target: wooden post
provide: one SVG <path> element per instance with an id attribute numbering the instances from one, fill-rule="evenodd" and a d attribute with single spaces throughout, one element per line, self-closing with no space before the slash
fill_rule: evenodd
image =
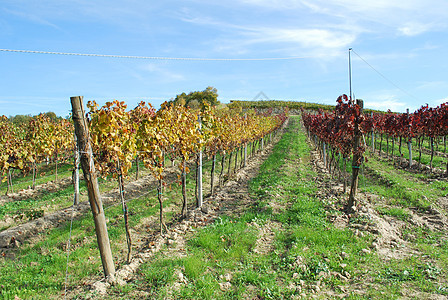
<path id="1" fill-rule="evenodd" d="M 325 167 L 327 167 L 327 163 L 326 150 L 326 144 L 327 143 L 323 142 L 323 162 Z"/>
<path id="2" fill-rule="evenodd" d="M 12 193 L 14 193 L 13 188 L 12 179 L 11 170 L 13 169 L 9 168 L 8 167 L 7 182 L 7 186 L 8 184 L 6 195 L 8 195 L 8 191 L 9 193 L 10 189 Z"/>
<path id="3" fill-rule="evenodd" d="M 72 116 L 75 128 L 75 133 L 77 137 L 77 144 L 80 151 L 80 159 L 85 181 L 87 186 L 90 205 L 93 216 L 98 244 L 104 272 L 106 278 L 112 281 L 114 280 L 115 267 L 114 264 L 107 229 L 105 216 L 99 190 L 95 169 L 92 150 L 89 140 L 89 135 L 88 126 L 83 107 L 82 96 L 70 97 L 72 108 Z"/>
<path id="4" fill-rule="evenodd" d="M 228 166 L 227 177 L 230 178 L 231 164 L 232 157 L 233 155 L 233 150 L 230 154 L 228 162 Z"/>
<path id="5" fill-rule="evenodd" d="M 247 141 L 244 146 L 244 167 L 248 166 L 247 165 Z"/>
<path id="6" fill-rule="evenodd" d="M 226 155 L 225 152 L 222 154 L 221 165 L 221 171 L 219 177 L 219 185 L 220 187 L 223 183 L 223 178 L 222 180 L 224 169 Z"/>
<path id="7" fill-rule="evenodd" d="M 198 191 L 197 203 L 197 207 L 201 207 L 203 204 L 203 200 L 202 175 L 202 150 L 201 148 L 199 152 L 198 163 L 198 179 L 197 177 L 198 183 L 198 188 L 197 193 Z M 199 127 L 199 131 L 203 130 L 202 129 L 202 122 L 200 116 L 198 116 Z"/>
<path id="8" fill-rule="evenodd" d="M 409 158 L 409 168 L 411 168 L 413 164 L 412 155 L 412 144 L 410 136 L 407 143 L 408 144 Z M 407 109 L 407 115 L 409 119 L 409 109 Z"/>
<path id="9" fill-rule="evenodd" d="M 363 156 L 357 152 L 360 144 L 361 136 L 360 128 L 358 123 L 356 121 L 355 125 L 354 148 L 355 152 L 353 156 L 352 167 L 352 180 L 351 187 L 348 204 L 348 211 L 354 211 L 353 207 L 357 205 L 355 199 L 357 191 L 358 185 L 358 180 L 359 170 Z M 363 112 L 363 100 L 357 98 L 356 103 L 360 108 L 360 116 Z"/>

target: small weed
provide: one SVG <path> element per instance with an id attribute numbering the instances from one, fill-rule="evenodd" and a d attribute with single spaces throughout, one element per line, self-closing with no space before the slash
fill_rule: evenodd
<path id="1" fill-rule="evenodd" d="M 398 269 L 386 268 L 379 276 L 387 280 L 396 281 L 409 281 L 416 280 L 421 277 L 421 273 L 420 273 L 415 269 L 405 268 L 407 269 Z"/>
<path id="2" fill-rule="evenodd" d="M 165 259 L 161 257 L 155 260 L 150 263 L 146 263 L 141 266 L 139 272 L 144 279 L 149 289 L 159 289 L 170 283 L 174 281 L 174 271 L 181 266 L 181 260 Z"/>
<path id="3" fill-rule="evenodd" d="M 370 217 L 369 215 L 357 215 L 359 214 L 352 216 L 349 221 L 350 224 L 355 224 L 370 225 L 374 224 L 374 222 Z"/>
<path id="4" fill-rule="evenodd" d="M 398 207 L 392 207 L 388 208 L 384 207 L 378 207 L 377 210 L 379 214 L 394 217 L 403 221 L 407 221 L 410 217 L 410 214 L 406 209 Z"/>
<path id="5" fill-rule="evenodd" d="M 185 259 L 183 263 L 184 265 L 185 271 L 185 275 L 186 275 L 188 279 L 195 280 L 199 278 L 204 272 L 206 268 L 206 264 L 202 257 L 194 256 L 189 256 L 189 257 Z"/>

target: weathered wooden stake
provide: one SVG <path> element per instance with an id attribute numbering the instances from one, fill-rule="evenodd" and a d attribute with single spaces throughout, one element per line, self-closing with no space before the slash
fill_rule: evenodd
<path id="1" fill-rule="evenodd" d="M 247 143 L 245 143 L 244 148 L 244 167 L 248 166 L 247 165 Z"/>
<path id="2" fill-rule="evenodd" d="M 87 186 L 90 205 L 93 216 L 98 244 L 104 272 L 106 278 L 113 281 L 115 270 L 107 229 L 105 216 L 99 190 L 95 169 L 92 150 L 89 140 L 89 135 L 88 126 L 83 107 L 82 96 L 70 97 L 72 108 L 72 116 L 75 128 L 75 133 L 77 137 L 77 143 L 81 153 L 81 164 L 83 171 L 85 181 Z"/>

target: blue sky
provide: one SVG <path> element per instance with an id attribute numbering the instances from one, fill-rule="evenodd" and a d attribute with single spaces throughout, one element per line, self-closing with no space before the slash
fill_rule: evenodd
<path id="1" fill-rule="evenodd" d="M 65 56 L 0 52 L 0 115 L 30 114 L 51 111 L 66 117 L 70 109 L 70 96 L 83 95 L 86 100 L 95 100 L 100 103 L 116 99 L 125 101 L 131 109 L 141 100 L 152 102 L 155 107 L 183 92 L 203 90 L 208 86 L 217 87 L 220 101 L 227 102 L 232 99 L 253 99 L 261 90 L 271 99 L 294 100 L 333 104 L 339 95 L 349 93 L 348 74 L 348 49 L 351 48 L 372 66 L 374 70 L 352 52 L 352 82 L 355 97 L 364 99 L 366 107 L 385 110 L 404 111 L 408 107 L 412 111 L 427 103 L 432 106 L 448 101 L 447 57 L 448 33 L 448 0 L 368 0 L 360 1 L 338 0 L 264 0 L 218 1 L 212 0 L 156 1 L 134 0 L 125 1 L 107 0 L 0 0 L 0 48 L 44 51 L 161 57 L 212 58 L 244 59 L 301 57 L 296 59 L 265 61 L 187 61 Z"/>

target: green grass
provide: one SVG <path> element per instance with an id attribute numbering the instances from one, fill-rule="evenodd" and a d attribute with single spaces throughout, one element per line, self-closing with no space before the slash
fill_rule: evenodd
<path id="1" fill-rule="evenodd" d="M 65 223 L 61 227 L 51 229 L 38 235 L 43 239 L 33 245 L 24 244 L 21 248 L 7 253 L 4 258 L 0 257 L 0 299 L 12 299 L 16 296 L 23 298 L 46 299 L 51 295 L 61 295 L 65 280 L 66 256 L 65 246 L 69 236 L 69 224 Z M 80 219 L 74 221 L 73 227 L 69 268 L 69 285 L 76 284 L 90 277 L 102 278 L 102 269 L 96 242 L 92 215 L 88 213 Z M 14 216 L 19 222 L 41 216 L 42 208 L 50 206 L 58 208 L 68 207 L 72 202 L 73 188 L 71 185 L 54 193 L 44 191 L 37 197 L 20 201 L 9 202 L 0 207 L 0 218 L 8 214 Z M 126 255 L 124 240 L 124 230 L 121 204 L 105 210 L 108 221 L 108 231 L 116 265 L 122 264 Z M 129 221 L 131 228 L 137 226 L 142 218 L 153 216 L 158 216 L 158 204 L 155 190 L 151 195 L 130 201 L 128 205 L 131 216 Z M 180 208 L 175 211 L 180 211 L 181 194 L 179 184 L 168 184 L 165 194 L 164 207 L 174 204 Z M 98 179 L 102 193 L 117 187 L 116 181 L 110 177 Z M 194 198 L 194 167 L 187 177 L 187 189 L 190 204 Z M 202 270 L 194 259 L 186 261 L 186 269 L 190 276 L 197 274 Z M 204 188 L 207 189 L 210 178 L 211 160 L 204 160 Z M 14 178 L 15 189 L 21 185 L 25 188 L 30 178 Z M 174 217 L 174 213 L 165 213 L 165 221 L 169 222 Z M 145 176 L 148 172 L 140 162 L 140 173 Z M 128 180 L 133 180 L 136 168 L 134 164 Z M 81 181 L 81 192 L 85 192 L 85 183 Z M 45 178 L 49 180 L 54 179 L 54 175 Z M 231 164 L 233 170 L 234 162 L 234 157 Z M 69 165 L 58 169 L 70 168 Z M 47 175 L 51 172 L 52 168 L 49 168 Z M 226 159 L 226 172 L 228 163 Z"/>
<path id="2" fill-rule="evenodd" d="M 442 235 L 423 229 L 419 233 L 409 224 L 409 231 L 416 235 L 413 239 L 414 246 L 430 256 L 426 259 L 412 256 L 402 260 L 391 259 L 387 263 L 373 251 L 367 254 L 363 249 L 368 249 L 374 237 L 369 234 L 359 238 L 349 230 L 337 229 L 327 221 L 325 210 L 320 199 L 315 196 L 319 187 L 314 181 L 315 174 L 308 163 L 310 150 L 296 122 L 290 128 L 275 147 L 272 154 L 261 166 L 259 175 L 250 182 L 250 194 L 257 200 L 245 214 L 237 219 L 220 219 L 212 226 L 201 230 L 190 240 L 187 258 L 182 259 L 176 270 L 189 270 L 189 262 L 192 258 L 197 266 L 190 275 L 188 283 L 173 291 L 171 284 L 152 290 L 151 298 L 162 299 L 169 293 L 174 299 L 246 299 L 250 298 L 277 299 L 287 299 L 298 296 L 302 293 L 309 295 L 314 293 L 312 287 L 319 281 L 322 289 L 332 290 L 337 294 L 344 294 L 353 284 L 362 286 L 363 294 L 349 292 L 348 299 L 397 299 L 407 293 L 408 288 L 417 292 L 445 295 L 447 287 L 439 277 L 447 271 L 446 254 L 447 242 L 441 242 L 434 251 L 434 244 L 443 240 Z M 370 189 L 389 199 L 388 206 L 377 207 L 380 214 L 406 221 L 410 216 L 407 207 L 415 206 L 426 209 L 432 198 L 440 195 L 439 188 L 444 183 L 436 183 L 427 190 L 423 185 L 411 190 L 413 184 L 423 182 L 418 178 L 409 178 L 407 173 L 393 170 L 379 162 L 373 167 L 380 170 L 381 180 L 362 183 L 364 189 Z M 259 254 L 253 251 L 255 234 L 249 224 L 257 223 L 262 226 L 271 222 L 281 224 L 275 235 L 271 252 Z M 218 285 L 223 283 L 223 274 L 232 274 L 231 287 L 227 290 L 221 290 Z M 276 201 L 281 207 L 274 211 L 269 204 Z M 153 265 L 152 261 L 145 264 L 141 272 Z M 427 201 L 419 199 L 423 194 L 430 195 Z M 146 289 L 145 283 L 141 283 L 135 289 Z M 335 273 L 350 277 L 344 280 Z M 393 191 L 389 191 L 392 186 L 398 187 Z M 288 288 L 292 285 L 303 288 Z M 398 191 L 404 187 L 405 192 Z"/>
<path id="3" fill-rule="evenodd" d="M 361 249 L 367 246 L 370 238 L 356 238 L 351 231 L 336 229 L 327 221 L 323 206 L 315 196 L 318 186 L 311 180 L 316 174 L 311 171 L 308 163 L 309 157 L 309 148 L 305 141 L 305 137 L 299 130 L 299 123 L 294 119 L 290 128 L 275 147 L 272 154 L 263 164 L 257 177 L 250 182 L 250 193 L 257 201 L 239 218 L 220 218 L 212 225 L 200 230 L 188 243 L 187 257 L 179 260 L 174 260 L 177 267 L 168 273 L 181 270 L 189 281 L 173 291 L 171 284 L 156 287 L 141 281 L 137 288 L 147 290 L 151 287 L 151 299 L 163 299 L 169 293 L 175 299 L 244 299 L 258 297 L 266 299 L 286 299 L 301 293 L 287 287 L 304 279 L 310 285 L 321 277 L 323 272 L 341 271 L 340 263 L 345 262 L 350 273 L 356 269 L 358 262 L 356 258 Z M 273 222 L 281 224 L 271 245 L 272 250 L 261 253 L 253 251 L 257 240 L 257 228 Z M 144 264 L 140 270 L 141 274 L 152 273 L 153 266 L 162 264 L 156 259 Z M 218 285 L 226 282 L 223 278 L 227 274 L 232 274 L 229 289 L 222 290 Z M 283 208 L 275 213 L 269 204 L 275 201 L 279 202 Z M 163 262 L 165 269 L 158 271 L 163 275 L 174 263 Z M 349 254 L 348 258 L 342 261 L 340 255 L 343 251 Z M 339 279 L 330 278 L 328 284 L 337 284 Z M 119 293 L 124 299 L 127 292 L 122 289 Z M 296 264 L 299 256 L 302 266 Z"/>
<path id="4" fill-rule="evenodd" d="M 403 230 L 403 237 L 412 249 L 420 251 L 418 255 L 386 261 L 374 252 L 366 252 L 376 236 L 367 233 L 363 236 L 356 236 L 351 229 L 339 229 L 329 222 L 323 201 L 317 193 L 321 188 L 315 179 L 318 175 L 311 169 L 310 150 L 297 118 L 292 118 L 289 127 L 261 167 L 259 173 L 249 184 L 249 193 L 253 200 L 252 205 L 239 217 L 220 217 L 212 224 L 187 235 L 184 256 L 172 256 L 167 245 L 149 261 L 143 263 L 135 277 L 127 286 L 112 286 L 107 299 L 251 299 L 291 299 L 305 293 L 307 297 L 315 293 L 315 285 L 319 283 L 322 290 L 341 295 L 348 291 L 347 299 L 396 299 L 413 292 L 448 295 L 448 243 L 445 234 L 409 224 Z M 66 254 L 64 245 L 68 238 L 69 224 L 42 233 L 43 240 L 32 246 L 25 245 L 15 253 L 15 258 L 0 258 L 0 270 L 1 298 L 12 299 L 16 295 L 22 298 L 46 299 L 50 297 L 61 297 L 64 283 Z M 446 182 L 427 183 L 418 175 L 395 169 L 386 162 L 372 158 L 368 164 L 369 179 L 361 179 L 360 188 L 384 198 L 375 206 L 379 214 L 405 221 L 410 218 L 410 208 L 417 207 L 424 210 L 445 192 Z M 76 286 L 89 279 L 102 277 L 102 269 L 95 240 L 93 222 L 90 215 L 74 222 L 69 270 L 69 287 Z M 125 257 L 124 233 L 120 205 L 107 210 L 108 225 L 115 261 L 121 264 Z M 143 197 L 128 203 L 132 214 L 130 227 L 136 227 L 144 217 L 156 215 L 158 208 L 154 193 L 151 197 Z M 255 251 L 260 229 L 269 225 L 274 235 L 264 251 Z M 179 202 L 181 198 L 178 186 L 173 185 L 172 190 L 167 193 L 165 205 Z M 211 162 L 204 162 L 205 174 L 209 173 Z M 194 184 L 191 173 L 188 180 L 190 192 Z M 352 218 L 351 223 L 365 223 L 366 220 Z M 75 296 L 81 300 L 86 296 L 81 293 Z M 354 292 L 354 288 L 362 289 L 362 293 Z M 324 300 L 328 294 L 320 294 Z M 185 280 L 181 282 L 178 274 Z"/>
<path id="5" fill-rule="evenodd" d="M 69 222 L 38 234 L 43 239 L 32 245 L 25 244 L 18 249 L 5 253 L 5 257 L 0 257 L 0 299 L 12 299 L 16 296 L 23 298 L 44 299 L 54 296 L 58 298 L 62 295 L 65 281 L 65 274 L 67 254 L 65 248 L 69 237 L 70 227 Z M 88 213 L 79 219 L 74 220 L 72 233 L 68 285 L 77 285 L 91 277 L 102 278 L 102 268 L 97 246 L 92 215 Z M 40 209 L 49 205 L 67 207 L 72 203 L 73 187 L 71 185 L 54 193 L 44 191 L 37 198 L 11 202 L 0 207 L 0 218 L 7 214 L 18 215 L 28 211 L 40 212 Z M 105 210 L 114 261 L 117 266 L 123 264 L 127 253 L 121 205 L 116 205 Z M 140 223 L 142 218 L 153 216 L 158 220 L 159 207 L 156 196 L 158 192 L 154 191 L 149 195 L 128 201 L 130 227 L 134 228 Z M 169 183 L 164 193 L 164 208 L 174 204 L 178 207 L 175 212 L 165 213 L 165 222 L 170 222 L 181 209 L 181 186 L 175 183 Z M 194 258 L 185 261 L 185 269 L 189 276 L 195 276 L 205 270 Z M 101 194 L 117 187 L 117 181 L 110 177 L 98 178 Z M 190 205 L 194 200 L 194 167 L 187 177 L 187 195 Z M 204 188 L 207 189 L 210 179 L 211 160 L 204 160 Z M 136 169 L 134 165 L 127 180 L 133 180 Z M 140 162 L 140 170 L 141 176 L 149 174 Z M 81 192 L 85 192 L 85 183 L 81 181 Z M 167 166 L 172 164 L 167 160 Z M 234 158 L 231 165 L 233 170 Z M 231 254 L 236 256 L 238 251 Z M 226 160 L 226 172 L 228 161 Z"/>
<path id="6" fill-rule="evenodd" d="M 437 156 L 435 152 L 433 159 L 433 167 L 440 168 L 444 170 L 446 169 L 446 164 L 448 159 L 441 156 Z M 412 153 L 414 165 L 419 162 L 419 150 L 416 139 L 412 139 Z M 404 138 L 402 141 L 401 151 L 403 158 L 409 160 L 409 152 L 407 143 Z M 430 152 L 426 152 L 422 151 L 420 161 L 423 164 L 429 166 L 431 157 Z M 396 137 L 393 150 L 395 156 L 400 156 L 399 149 L 399 144 L 398 139 Z M 378 134 L 375 138 L 375 154 L 377 155 L 380 148 L 380 137 Z M 382 155 L 386 156 L 387 145 L 385 135 L 381 146 L 381 150 L 383 151 Z M 430 151 L 430 146 L 429 141 L 425 138 L 422 148 Z M 390 156 L 392 152 L 392 141 L 389 137 L 389 146 L 388 150 Z M 441 148 L 439 145 L 439 152 L 443 152 L 443 144 Z M 368 150 L 371 150 L 371 140 L 369 142 Z M 434 149 L 436 152 L 436 148 L 434 145 Z M 369 137 L 372 135 L 370 133 Z"/>
<path id="7" fill-rule="evenodd" d="M 389 216 L 394 217 L 403 221 L 405 221 L 409 219 L 410 218 L 410 214 L 407 210 L 400 207 L 378 207 L 377 210 L 380 215 L 385 215 Z"/>
<path id="8" fill-rule="evenodd" d="M 43 190 L 35 196 L 17 201 L 10 201 L 0 206 L 0 219 L 9 216 L 13 218 L 15 222 L 6 227 L 0 228 L 0 230 L 4 230 L 11 226 L 15 226 L 19 224 L 42 216 L 43 215 L 68 207 L 72 204 L 74 189 L 71 184 L 61 188 L 55 192 Z M 41 164 L 38 169 L 38 177 L 36 180 L 36 185 L 55 180 L 54 169 L 54 164 L 47 165 Z M 117 188 L 117 181 L 111 176 L 98 177 L 101 194 L 106 193 L 112 189 Z M 13 180 L 14 190 L 16 192 L 21 189 L 27 189 L 32 183 L 32 178 L 30 174 L 24 177 L 20 176 L 15 176 Z M 203 175 L 203 184 L 205 193 L 209 192 L 210 174 L 212 160 L 204 158 L 203 163 L 204 174 Z M 59 166 L 58 176 L 59 180 L 63 178 L 70 177 L 73 165 L 64 163 Z M 136 165 L 134 162 L 125 181 L 128 182 L 135 180 Z M 150 174 L 149 171 L 145 168 L 143 163 L 139 161 L 140 177 Z M 221 155 L 217 155 L 216 160 L 217 162 L 215 172 L 215 176 L 219 175 L 220 167 Z M 86 190 L 84 181 L 80 180 L 80 192 L 85 194 Z M 235 155 L 233 155 L 231 162 L 231 172 L 234 172 Z M 166 157 L 166 165 L 171 167 L 171 161 Z M 251 152 L 251 144 L 248 147 L 248 156 Z M 227 170 L 228 159 L 226 159 L 225 175 Z M 190 167 L 192 174 L 195 172 L 194 167 Z M 240 156 L 238 156 L 238 168 L 240 164 Z M 259 149 L 258 143 L 255 150 Z M 214 186 L 217 186 L 217 181 Z"/>
<path id="9" fill-rule="evenodd" d="M 56 164 L 52 163 L 48 165 L 44 164 L 39 164 L 37 168 L 35 184 L 38 185 L 46 183 L 50 181 L 54 181 L 56 176 L 55 175 L 55 165 Z M 13 185 L 14 193 L 22 189 L 26 189 L 32 185 L 32 171 L 28 174 L 25 177 L 21 172 L 15 171 L 13 177 Z M 64 162 L 58 164 L 58 180 L 72 176 L 73 164 Z M 0 182 L 0 191 L 6 192 L 7 184 L 6 182 Z"/>
<path id="10" fill-rule="evenodd" d="M 437 181 L 433 183 L 428 183 L 425 179 L 425 175 L 409 173 L 406 170 L 398 169 L 386 162 L 375 157 L 369 157 L 366 170 L 361 170 L 360 189 L 363 191 L 375 194 L 388 199 L 388 204 L 392 205 L 396 205 L 404 207 L 415 207 L 424 210 L 428 208 L 432 204 L 437 203 L 439 198 L 447 195 L 448 182 L 444 181 Z"/>
<path id="11" fill-rule="evenodd" d="M 69 237 L 70 227 L 69 222 L 59 226 L 38 234 L 43 239 L 32 245 L 25 244 L 4 257 L 0 259 L 0 299 L 12 299 L 16 296 L 28 299 L 47 299 L 51 296 L 61 297 L 64 286 L 67 254 L 65 248 Z M 92 276 L 98 279 L 102 278 L 102 268 L 96 241 L 93 220 L 91 214 L 87 213 L 81 218 L 73 222 L 69 268 L 69 286 L 79 284 Z M 108 229 L 114 261 L 117 266 L 122 265 L 126 257 L 125 235 L 121 205 L 117 205 L 104 210 L 108 221 Z M 129 223 L 131 228 L 139 224 L 142 218 L 153 216 L 158 216 L 159 209 L 155 190 L 152 194 L 127 202 L 130 213 Z M 172 204 L 179 205 L 181 197 L 179 185 L 174 185 L 164 193 L 165 200 L 163 205 L 166 207 Z M 190 202 L 193 196 L 191 192 L 194 188 L 194 181 L 187 175 L 187 186 Z M 169 222 L 174 218 L 174 213 L 165 213 L 165 221 Z"/>
<path id="12" fill-rule="evenodd" d="M 72 204 L 73 200 L 74 189 L 72 185 L 70 185 L 62 189 L 60 189 L 55 192 L 44 191 L 36 197 L 26 199 L 18 201 L 14 201 L 8 202 L 0 206 L 0 218 L 4 218 L 6 214 L 15 217 L 20 217 L 25 212 L 35 210 L 41 210 L 45 207 L 52 206 L 54 207 L 52 211 L 67 207 L 68 207 Z M 80 192 L 85 192 L 86 189 L 84 181 L 80 181 Z"/>

